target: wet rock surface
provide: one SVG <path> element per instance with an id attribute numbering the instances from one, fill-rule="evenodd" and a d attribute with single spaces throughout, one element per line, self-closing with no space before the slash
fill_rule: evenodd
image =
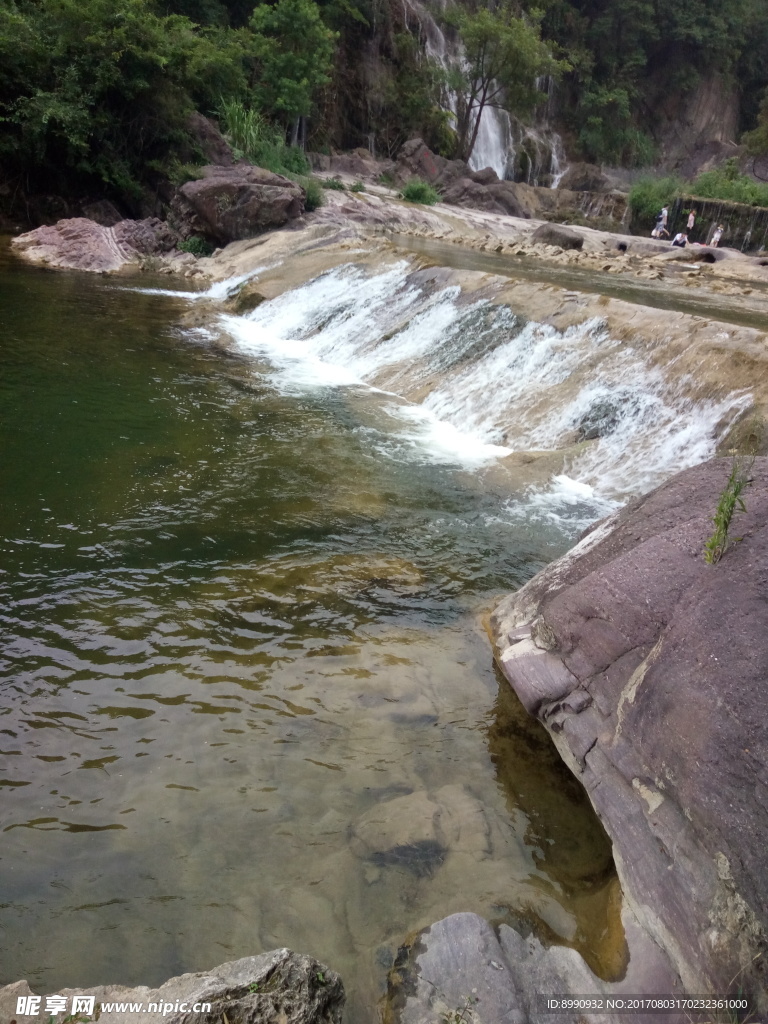
<path id="1" fill-rule="evenodd" d="M 153 218 L 138 221 L 123 220 L 109 227 L 86 218 L 63 219 L 53 226 L 43 226 L 13 239 L 13 245 L 17 252 L 31 262 L 59 268 L 101 272 L 113 272 L 144 257 L 166 253 L 172 250 L 178 242 L 178 235 L 163 221 Z"/>
<path id="2" fill-rule="evenodd" d="M 567 764 L 584 785 L 611 838 L 623 890 L 642 927 L 668 953 L 689 992 L 727 992 L 736 984 L 766 1005 L 767 896 L 768 756 L 768 648 L 765 641 L 768 543 L 768 458 L 757 458 L 751 468 L 753 482 L 745 494 L 747 511 L 733 522 L 731 533 L 739 538 L 716 566 L 703 562 L 704 543 L 712 531 L 712 517 L 731 468 L 731 460 L 715 460 L 682 473 L 597 526 L 570 553 L 550 566 L 495 609 L 491 624 L 500 667 L 528 710 L 546 724 Z"/>
<path id="3" fill-rule="evenodd" d="M 536 938 L 503 924 L 496 929 L 476 913 L 457 913 L 430 926 L 399 950 L 394 969 L 390 972 L 387 1002 L 398 1024 L 437 1024 L 458 1018 L 468 1024 L 551 1024 L 553 1016 L 542 1003 L 548 996 L 573 994 L 587 1000 L 591 997 L 647 993 L 683 994 L 681 984 L 665 955 L 641 930 L 625 907 L 623 921 L 633 954 L 621 980 L 608 982 L 594 974 L 577 952 L 564 946 L 545 946 Z M 683 1022 L 685 1015 L 666 1016 L 610 1014 L 610 1021 L 640 1024 Z M 580 1010 L 560 1012 L 555 1018 L 563 1024 L 604 1021 L 609 1018 Z"/>
<path id="4" fill-rule="evenodd" d="M 56 994 L 66 997 L 68 1009 L 74 996 L 93 996 L 97 1007 L 96 1018 L 103 1024 L 198 1024 L 227 1021 L 231 1024 L 341 1024 L 345 995 L 342 981 L 338 974 L 313 958 L 283 948 L 256 956 L 226 963 L 207 972 L 185 974 L 171 979 L 157 989 L 108 985 L 85 989 L 65 989 Z M 8 1024 L 17 1017 L 17 999 L 33 994 L 25 980 L 0 988 L 0 1024 Z M 50 1019 L 43 996 L 39 1014 L 23 1016 L 24 1021 L 41 1023 Z M 107 1003 L 142 1003 L 142 1012 L 104 1008 Z M 194 1009 L 195 1004 L 210 1003 L 210 1008 Z M 159 1004 L 159 1011 L 148 1011 L 149 1004 Z M 180 1003 L 186 1004 L 187 1010 L 181 1010 Z"/>

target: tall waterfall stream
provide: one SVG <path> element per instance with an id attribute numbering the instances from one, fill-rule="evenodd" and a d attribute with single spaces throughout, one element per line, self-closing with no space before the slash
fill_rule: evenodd
<path id="1" fill-rule="evenodd" d="M 239 317 L 223 312 L 204 327 L 183 326 L 195 296 L 157 287 L 0 264 L 1 393 L 5 480 L 0 534 L 3 649 L 0 984 L 24 977 L 39 991 L 104 983 L 147 984 L 283 945 L 316 955 L 343 974 L 349 994 L 349 1024 L 370 1022 L 398 945 L 409 933 L 459 909 L 523 925 L 549 941 L 573 944 L 604 977 L 619 973 L 624 957 L 610 847 L 574 779 L 495 673 L 481 618 L 496 600 L 566 549 L 584 526 L 671 473 L 712 454 L 715 428 L 744 400 L 694 401 L 595 318 L 561 332 L 484 298 L 467 296 L 399 258 L 371 270 L 349 262 Z M 518 450 L 569 450 L 542 478 L 505 477 L 504 457 Z M 611 430 L 587 446 L 572 443 L 580 423 L 595 409 L 611 409 Z M 436 833 L 423 822 L 424 800 L 440 808 Z M 209 289 L 207 300 L 223 299 L 231 282 Z"/>

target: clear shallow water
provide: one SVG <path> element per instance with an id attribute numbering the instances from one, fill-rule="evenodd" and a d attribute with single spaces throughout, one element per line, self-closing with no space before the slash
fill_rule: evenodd
<path id="1" fill-rule="evenodd" d="M 349 1022 L 369 1021 L 395 949 L 408 932 L 460 908 L 531 923 L 544 935 L 573 943 L 607 973 L 619 964 L 609 847 L 578 788 L 495 675 L 479 613 L 567 547 L 573 528 L 504 514 L 503 496 L 457 460 L 437 461 L 423 433 L 405 445 L 389 396 L 354 385 L 286 386 L 282 370 L 264 354 L 230 354 L 177 327 L 186 299 L 127 291 L 108 280 L 32 271 L 6 261 L 0 269 L 0 409 L 4 482 L 0 526 L 0 627 L 2 634 L 0 741 L 0 983 L 25 977 L 41 991 L 107 982 L 156 984 L 171 975 L 283 945 L 312 953 L 342 972 L 350 994 Z M 389 820 L 380 849 L 361 850 L 358 838 L 371 811 Z M 441 852 L 432 856 L 423 818 L 424 798 L 441 809 Z"/>

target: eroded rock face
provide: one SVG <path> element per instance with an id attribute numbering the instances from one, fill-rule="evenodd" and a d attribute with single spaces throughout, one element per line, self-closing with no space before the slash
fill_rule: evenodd
<path id="1" fill-rule="evenodd" d="M 43 226 L 13 239 L 12 244 L 20 255 L 32 262 L 57 268 L 101 272 L 113 272 L 144 257 L 168 252 L 174 248 L 178 240 L 176 233 L 164 222 L 154 218 L 137 221 L 123 220 L 112 226 L 104 226 L 86 218 L 69 218 L 50 226 Z"/>
<path id="2" fill-rule="evenodd" d="M 170 220 L 182 236 L 201 235 L 221 245 L 251 237 L 269 229 L 279 227 L 302 215 L 304 208 L 304 190 L 290 179 L 244 163 L 228 167 L 213 165 L 202 168 L 202 177 L 181 186 L 172 202 Z"/>
<path id="3" fill-rule="evenodd" d="M 572 229 L 562 225 L 552 224 L 543 224 L 532 234 L 532 242 L 557 246 L 566 249 L 582 249 L 584 240 L 583 236 Z"/>
<path id="4" fill-rule="evenodd" d="M 702 555 L 717 503 L 731 469 L 731 460 L 719 459 L 686 471 L 597 526 L 570 552 L 497 607 L 491 623 L 499 664 L 526 708 L 547 726 L 566 762 L 582 781 L 610 836 L 624 892 L 643 927 L 671 957 L 689 992 L 726 992 L 734 979 L 768 1008 L 768 966 L 766 959 L 768 920 L 768 665 L 768 458 L 757 458 L 751 471 L 755 481 L 746 493 L 747 513 L 736 517 L 731 533 L 743 539 L 731 546 L 717 566 L 706 565 Z"/>
<path id="5" fill-rule="evenodd" d="M 194 111 L 190 116 L 187 123 L 188 129 L 198 148 L 208 162 L 213 165 L 230 166 L 234 164 L 234 155 L 231 147 L 215 123 L 197 111 Z"/>
<path id="6" fill-rule="evenodd" d="M 442 197 L 444 202 L 454 205 L 463 206 L 527 219 L 529 215 L 518 197 L 516 185 L 512 182 L 492 181 L 484 171 L 470 177 L 463 177 L 456 180 L 444 190 Z M 478 177 L 484 177 L 489 180 L 477 181 Z"/>
<path id="7" fill-rule="evenodd" d="M 565 189 L 579 192 L 583 191 L 596 192 L 606 191 L 610 187 L 609 182 L 599 166 L 581 162 L 577 162 L 570 165 L 561 179 L 558 187 Z"/>
<path id="8" fill-rule="evenodd" d="M 345 996 L 340 976 L 315 959 L 284 948 L 223 964 L 209 972 L 187 974 L 171 979 L 157 989 L 110 985 L 87 989 L 65 989 L 55 994 L 66 997 L 68 1014 L 75 995 L 93 996 L 97 1007 L 102 1007 L 98 1020 L 102 1024 L 215 1024 L 227 1019 L 232 1024 L 341 1024 Z M 44 1024 L 52 1015 L 45 1010 L 45 997 L 41 1001 L 41 1012 L 19 1018 L 17 1014 L 17 998 L 32 995 L 26 980 L 0 988 L 0 1024 L 8 1024 L 16 1018 L 32 1024 Z M 144 1013 L 104 1008 L 107 1003 L 143 1003 Z M 159 1011 L 146 1012 L 149 1004 L 160 1004 Z M 194 1006 L 201 1003 L 210 1004 L 210 1008 L 195 1010 Z M 176 1008 L 179 1003 L 185 1003 L 189 1009 Z M 172 1009 L 163 1012 L 169 1003 Z"/>

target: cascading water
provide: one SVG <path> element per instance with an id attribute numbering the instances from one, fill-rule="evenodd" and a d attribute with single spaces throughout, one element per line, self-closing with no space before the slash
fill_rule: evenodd
<path id="1" fill-rule="evenodd" d="M 734 395 L 718 403 L 691 398 L 686 381 L 671 382 L 637 350 L 611 337 L 600 320 L 592 319 L 562 332 L 550 326 L 524 320 L 507 307 L 484 300 L 467 303 L 456 286 L 435 290 L 403 260 L 372 276 L 350 265 L 332 271 L 242 317 L 225 316 L 222 324 L 243 352 L 268 360 L 270 378 L 280 389 L 299 390 L 322 386 L 375 388 L 383 397 L 375 429 L 381 429 L 381 448 L 389 457 L 477 465 L 521 450 L 568 450 L 563 471 L 533 503 L 553 516 L 569 518 L 568 506 L 576 502 L 578 525 L 583 525 L 619 501 L 650 489 L 669 474 L 702 461 L 713 453 L 715 427 L 745 407 L 745 396 Z M 603 427 L 590 445 L 575 444 L 595 417 Z"/>
<path id="2" fill-rule="evenodd" d="M 469 162 L 473 171 L 491 167 L 503 181 L 520 178 L 529 184 L 538 185 L 546 181 L 556 188 L 567 167 L 561 138 L 550 126 L 554 91 L 554 82 L 550 75 L 536 79 L 536 88 L 545 98 L 539 109 L 541 116 L 540 124 L 525 125 L 510 116 L 505 110 L 495 107 L 486 107 L 481 113 L 477 137 Z M 432 14 L 416 1 L 409 5 L 420 25 L 427 55 L 438 62 L 444 69 L 461 57 L 461 43 L 449 41 Z M 456 97 L 450 91 L 446 98 L 452 112 L 456 114 Z"/>

